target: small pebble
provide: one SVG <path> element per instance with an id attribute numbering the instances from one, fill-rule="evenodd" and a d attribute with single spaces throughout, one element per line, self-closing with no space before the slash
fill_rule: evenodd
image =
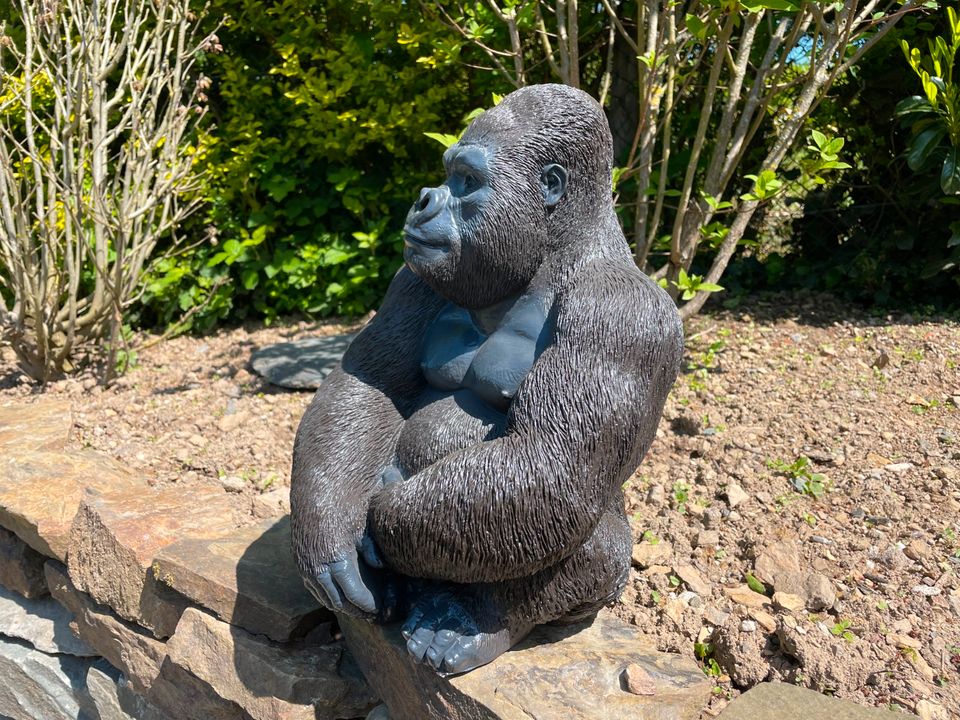
<path id="1" fill-rule="evenodd" d="M 746 632 L 755 632 L 757 628 L 757 623 L 753 620 L 743 620 L 740 625 L 741 631 Z"/>
<path id="2" fill-rule="evenodd" d="M 243 491 L 247 484 L 243 479 L 237 476 L 227 476 L 221 479 L 221 486 L 228 492 L 238 493 Z"/>
<path id="3" fill-rule="evenodd" d="M 918 585 L 913 588 L 913 592 L 929 597 L 938 595 L 942 592 L 940 588 L 932 585 Z"/>

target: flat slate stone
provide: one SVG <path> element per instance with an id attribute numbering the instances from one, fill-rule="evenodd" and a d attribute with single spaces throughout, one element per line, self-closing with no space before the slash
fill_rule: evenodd
<path id="1" fill-rule="evenodd" d="M 68 401 L 45 398 L 37 402 L 0 405 L 0 456 L 11 457 L 32 451 L 45 449 L 52 450 L 61 449 L 69 437 L 72 426 L 72 418 L 70 405 Z"/>
<path id="2" fill-rule="evenodd" d="M 186 538 L 161 549 L 154 560 L 154 571 L 158 579 L 194 602 L 212 611 L 223 620 L 279 642 L 284 642 L 304 634 L 318 623 L 331 617 L 305 589 L 293 558 L 290 541 L 290 521 L 287 517 L 236 530 L 228 536 L 216 539 Z"/>
<path id="3" fill-rule="evenodd" d="M 167 647 L 170 661 L 211 686 L 219 696 L 235 703 L 256 720 L 305 720 L 361 717 L 378 702 L 356 670 L 342 662 L 345 649 L 342 643 L 333 642 L 308 648 L 301 648 L 277 645 L 222 622 L 198 609 L 188 607 Z"/>
<path id="4" fill-rule="evenodd" d="M 251 716 L 235 703 L 219 696 L 209 685 L 174 663 L 168 657 L 162 665 L 160 674 L 146 695 L 147 707 L 137 720 L 252 720 Z"/>
<path id="5" fill-rule="evenodd" d="M 75 720 L 79 717 L 88 717 L 92 702 L 87 691 L 85 681 L 88 670 L 94 661 L 88 658 L 78 658 L 67 656 L 51 656 L 21 643 L 0 640 L 0 715 L 19 720 Z"/>
<path id="6" fill-rule="evenodd" d="M 317 337 L 267 346 L 254 351 L 251 356 L 251 365 L 256 372 L 273 384 L 282 387 L 301 390 L 312 390 L 318 387 L 340 359 L 356 334 L 341 334 Z"/>
<path id="7" fill-rule="evenodd" d="M 0 585 L 28 598 L 38 598 L 48 594 L 43 572 L 43 568 L 46 558 L 31 548 L 10 531 L 0 527 Z"/>
<path id="8" fill-rule="evenodd" d="M 142 697 L 133 692 L 126 679 L 114 668 L 106 668 L 90 667 L 86 679 L 87 688 L 99 720 L 135 720 L 142 717 L 146 708 L 146 704 Z"/>
<path id="9" fill-rule="evenodd" d="M 12 457 L 4 455 L 0 461 L 0 526 L 12 531 L 38 553 L 64 561 L 69 544 L 70 528 L 86 488 L 101 490 L 127 488 L 126 493 L 144 492 L 146 484 L 136 479 L 119 463 L 92 450 L 55 452 L 38 451 Z"/>
<path id="10" fill-rule="evenodd" d="M 592 622 L 571 626 L 543 626 L 536 629 L 526 641 L 488 665 L 460 676 L 442 679 L 429 668 L 411 661 L 397 626 L 380 627 L 358 619 L 337 616 L 349 647 L 372 688 L 382 697 L 393 720 L 432 718 L 439 720 L 512 720 L 580 718 L 584 720 L 696 720 L 708 699 L 713 685 L 695 662 L 672 654 L 658 652 L 637 629 L 603 613 Z M 652 684 L 652 695 L 637 695 L 627 691 L 624 672 L 628 665 L 637 665 Z"/>
<path id="11" fill-rule="evenodd" d="M 855 703 L 826 696 L 812 690 L 784 683 L 771 682 L 758 684 L 729 704 L 718 716 L 719 720 L 889 720 L 905 717 L 901 714 L 882 709 L 866 707 Z"/>
<path id="12" fill-rule="evenodd" d="M 79 591 L 70 580 L 62 566 L 52 561 L 45 566 L 47 583 L 54 598 L 74 614 L 78 637 L 99 653 L 112 665 L 122 671 L 136 692 L 145 692 L 152 684 L 160 672 L 161 665 L 166 654 L 165 645 L 138 627 L 115 616 L 108 608 L 97 606 L 90 597 Z"/>
<path id="13" fill-rule="evenodd" d="M 97 656 L 99 654 L 75 636 L 69 626 L 73 615 L 62 605 L 51 597 L 30 600 L 4 588 L 0 588 L 0 634 L 28 642 L 36 649 L 48 654 L 62 654 L 83 657 Z"/>
<path id="14" fill-rule="evenodd" d="M 182 539 L 222 537 L 236 532 L 233 506 L 228 496 L 219 488 L 189 488 L 171 487 L 159 489 L 126 486 L 85 495 L 73 522 L 68 566 L 71 578 L 77 588 L 89 594 L 96 602 L 109 606 L 120 616 L 149 628 L 161 639 L 172 633 L 187 601 L 163 583 L 159 583 L 151 566 L 162 549 Z"/>

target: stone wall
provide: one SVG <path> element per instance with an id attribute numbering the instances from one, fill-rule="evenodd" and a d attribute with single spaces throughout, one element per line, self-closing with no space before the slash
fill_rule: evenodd
<path id="1" fill-rule="evenodd" d="M 219 488 L 154 487 L 109 458 L 91 451 L 66 448 L 71 426 L 69 407 L 57 402 L 0 407 L 0 715 L 18 720 L 120 719 L 249 720 L 363 718 L 378 702 L 337 636 L 332 619 L 302 587 L 290 554 L 288 520 L 284 515 L 248 527 L 239 522 L 231 498 Z"/>
<path id="2" fill-rule="evenodd" d="M 70 409 L 60 402 L 44 401 L 0 408 L 0 720 L 126 720 L 326 720 L 360 718 L 402 720 L 500 718 L 605 718 L 649 720 L 691 720 L 698 717 L 712 687 L 695 662 L 655 651 L 636 629 L 607 616 L 580 628 L 539 628 L 526 643 L 490 664 L 459 678 L 443 679 L 410 659 L 397 629 L 347 620 L 341 629 L 304 589 L 291 556 L 288 515 L 278 506 L 276 517 L 251 525 L 251 515 L 235 508 L 236 496 L 205 485 L 155 487 L 102 454 L 69 448 Z"/>

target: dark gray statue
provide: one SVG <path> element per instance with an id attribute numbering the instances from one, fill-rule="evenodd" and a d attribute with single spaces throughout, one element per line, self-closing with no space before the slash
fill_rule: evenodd
<path id="1" fill-rule="evenodd" d="M 627 580 L 632 544 L 621 488 L 649 448 L 681 359 L 682 329 L 672 299 L 636 267 L 611 203 L 612 143 L 601 106 L 583 92 L 558 84 L 519 89 L 476 119 L 459 142 L 444 153 L 445 183 L 422 190 L 405 223 L 405 266 L 397 273 L 375 318 L 362 330 L 316 395 L 301 422 L 295 443 L 292 482 L 292 543 L 305 583 L 321 603 L 335 611 L 383 622 L 401 620 L 410 655 L 444 674 L 464 672 L 495 659 L 540 623 L 580 621 L 617 597 Z"/>

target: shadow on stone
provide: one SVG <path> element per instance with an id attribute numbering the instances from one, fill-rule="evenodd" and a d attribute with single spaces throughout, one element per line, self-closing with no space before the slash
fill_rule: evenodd
<path id="1" fill-rule="evenodd" d="M 263 532 L 248 541 L 235 566 L 236 595 L 232 609 L 222 614 L 230 617 L 230 625 L 196 609 L 186 611 L 169 650 L 175 662 L 210 684 L 220 696 L 239 704 L 256 720 L 283 718 L 290 720 L 331 720 L 335 718 L 362 717 L 378 703 L 347 651 L 344 641 L 332 638 L 332 616 L 312 599 L 300 580 L 290 548 L 289 516 L 258 526 Z M 225 668 L 223 660 L 232 654 L 232 665 Z"/>
<path id="2" fill-rule="evenodd" d="M 272 384 L 287 388 L 301 390 L 312 390 L 318 388 L 340 358 L 354 338 L 355 334 L 343 334 L 310 338 L 267 346 L 254 351 L 251 356 L 251 364 L 255 372 L 267 379 Z"/>

